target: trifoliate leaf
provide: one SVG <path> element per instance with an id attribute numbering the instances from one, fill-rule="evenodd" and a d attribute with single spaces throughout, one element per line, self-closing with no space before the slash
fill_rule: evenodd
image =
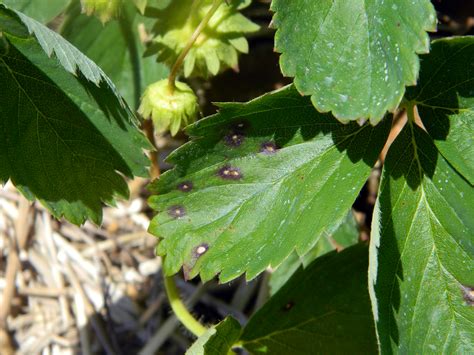
<path id="1" fill-rule="evenodd" d="M 272 9 L 276 12 L 272 23 L 278 28 L 274 42 L 277 50 L 282 53 L 280 61 L 283 74 L 295 78 L 294 82 L 297 89 L 304 95 L 311 95 L 314 106 L 321 112 L 331 111 L 336 118 L 343 120 L 356 120 L 360 118 L 369 118 L 374 124 L 380 121 L 387 111 L 392 111 L 398 106 L 404 96 L 405 85 L 416 85 L 419 68 L 417 53 L 426 53 L 429 49 L 429 39 L 427 31 L 436 29 L 436 13 L 433 6 L 429 0 L 392 0 L 378 1 L 356 0 L 273 0 Z"/>
<path id="2" fill-rule="evenodd" d="M 20 19 L 17 14 L 0 5 L 0 30 L 3 34 L 0 46 L 0 81 L 2 85 L 0 92 L 0 184 L 10 180 L 29 198 L 37 198 L 57 217 L 64 216 L 73 223 L 82 224 L 87 217 L 100 224 L 103 203 L 113 204 L 117 196 L 128 197 L 128 188 L 123 176 L 147 175 L 148 160 L 142 150 L 151 147 L 137 127 L 135 118 L 128 107 L 116 93 L 108 78 L 88 59 L 58 35 L 52 35 L 50 30 L 24 15 Z M 24 22 L 32 24 L 43 42 L 41 47 L 25 26 Z M 44 51 L 45 46 L 59 51 L 64 50 L 61 55 L 62 62 L 57 58 Z M 77 65 L 81 69 L 74 75 L 68 72 L 72 68 L 74 73 Z M 63 63 L 68 64 L 64 69 Z"/>
<path id="3" fill-rule="evenodd" d="M 184 61 L 184 76 L 199 76 L 208 77 L 230 67 L 234 68 L 238 67 L 238 52 L 248 52 L 248 45 L 244 35 L 256 31 L 260 28 L 241 14 L 239 10 L 249 5 L 250 1 L 233 0 L 228 3 L 223 2 L 211 18 L 208 24 L 199 36 L 191 50 L 193 54 L 186 57 Z M 156 54 L 158 61 L 166 63 L 171 66 L 182 52 L 193 33 L 212 6 L 213 0 L 193 1 L 187 0 L 185 1 L 172 1 L 165 9 L 149 11 L 148 15 L 153 16 L 157 21 L 154 27 L 154 38 L 146 55 Z"/>
<path id="4" fill-rule="evenodd" d="M 190 136 L 199 137 L 177 150 L 169 159 L 177 168 L 161 176 L 150 188 L 158 194 L 150 199 L 150 204 L 158 213 L 151 223 L 150 231 L 161 238 L 157 253 L 166 255 L 164 269 L 167 275 L 175 274 L 184 265 L 185 275 L 190 278 L 200 274 L 202 279 L 208 280 L 218 273 L 221 281 L 228 281 L 246 272 L 247 279 L 253 278 L 270 265 L 276 268 L 295 248 L 299 255 L 304 255 L 324 236 L 333 232 L 342 222 L 369 174 L 384 144 L 390 125 L 390 119 L 374 128 L 369 125 L 360 126 L 355 123 L 343 125 L 327 114 L 317 113 L 308 97 L 301 97 L 292 85 L 244 104 L 222 104 L 219 114 L 200 121 L 189 129 Z"/>
<path id="5" fill-rule="evenodd" d="M 180 82 L 175 82 L 175 89 L 171 92 L 166 78 L 148 86 L 143 95 L 141 103 L 138 111 L 145 119 L 152 118 L 156 130 L 159 134 L 169 129 L 172 136 L 176 135 L 181 128 L 195 122 L 199 112 L 198 100 L 194 92 L 187 84 Z"/>

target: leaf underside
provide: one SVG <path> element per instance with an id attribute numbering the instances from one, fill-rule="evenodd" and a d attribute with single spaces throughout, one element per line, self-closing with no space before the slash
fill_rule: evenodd
<path id="1" fill-rule="evenodd" d="M 103 202 L 113 204 L 117 196 L 128 197 L 128 189 L 123 176 L 146 175 L 147 158 L 142 151 L 150 145 L 137 128 L 134 116 L 105 77 L 97 82 L 91 82 L 81 70 L 76 77 L 64 70 L 63 63 L 48 55 L 13 12 L 0 5 L 0 27 L 5 39 L 0 47 L 0 81 L 3 85 L 0 94 L 0 182 L 4 183 L 10 179 L 30 199 L 37 198 L 57 217 L 64 216 L 73 223 L 82 224 L 87 217 L 100 224 Z M 36 27 L 44 41 L 57 48 L 74 48 L 64 40 L 59 45 L 46 27 L 36 23 Z M 93 63 L 73 56 L 73 50 L 62 54 L 62 58 L 70 64 L 80 61 L 89 68 L 89 72 L 104 76 Z"/>
<path id="2" fill-rule="evenodd" d="M 185 277 L 191 278 L 199 274 L 203 280 L 209 280 L 218 273 L 221 281 L 228 281 L 246 272 L 247 279 L 253 278 L 270 265 L 277 266 L 295 249 L 302 256 L 313 247 L 321 237 L 332 233 L 343 220 L 364 183 L 385 141 L 390 125 L 389 118 L 377 127 L 340 124 L 329 115 L 318 113 L 307 98 L 301 96 L 290 86 L 244 104 L 222 104 L 219 113 L 192 126 L 188 133 L 197 138 L 176 151 L 169 159 L 177 167 L 162 176 L 150 189 L 158 194 L 150 198 L 150 204 L 158 213 L 151 223 L 150 232 L 161 238 L 158 248 L 159 255 L 165 255 L 164 271 L 171 276 L 184 266 Z"/>
<path id="3" fill-rule="evenodd" d="M 474 353 L 474 310 L 473 305 L 474 257 L 474 192 L 471 185 L 463 179 L 438 151 L 431 138 L 419 127 L 408 124 L 391 147 L 384 166 L 383 175 L 372 228 L 371 266 L 370 279 L 373 284 L 372 297 L 382 353 Z"/>
<path id="4" fill-rule="evenodd" d="M 280 63 L 283 74 L 295 78 L 294 82 L 298 90 L 305 95 L 311 95 L 313 104 L 321 112 L 331 111 L 336 118 L 343 120 L 356 120 L 360 118 L 369 118 L 373 124 L 379 122 L 387 111 L 393 111 L 399 104 L 404 94 L 406 85 L 415 85 L 419 68 L 417 53 L 426 53 L 429 49 L 429 38 L 426 31 L 436 30 L 436 14 L 433 6 L 429 0 L 389 0 L 383 1 L 351 0 L 273 0 L 271 9 L 275 12 L 273 23 L 277 29 L 275 44 L 277 50 L 282 53 Z"/>
<path id="5" fill-rule="evenodd" d="M 250 320 L 244 329 L 241 339 L 244 347 L 254 354 L 290 354 L 294 355 L 323 354 L 376 354 L 377 345 L 367 285 L 368 247 L 358 244 L 339 253 L 331 252 L 317 259 L 305 269 L 300 268 L 283 288 L 268 301 Z"/>

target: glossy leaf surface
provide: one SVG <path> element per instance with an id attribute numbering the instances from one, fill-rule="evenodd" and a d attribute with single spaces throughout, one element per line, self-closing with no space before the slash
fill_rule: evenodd
<path id="1" fill-rule="evenodd" d="M 313 103 L 317 109 L 323 112 L 331 111 L 334 116 L 342 120 L 355 120 L 361 118 L 370 118 L 371 122 L 376 123 L 380 121 L 387 111 L 392 111 L 398 106 L 405 92 L 405 86 L 416 84 L 419 68 L 417 53 L 426 53 L 429 49 L 429 38 L 426 30 L 436 30 L 436 14 L 433 6 L 429 0 L 389 0 L 383 1 L 351 0 L 274 0 L 271 7 L 275 13 L 273 22 L 277 29 L 275 44 L 276 49 L 282 53 L 280 63 L 283 74 L 295 78 L 294 82 L 298 90 L 305 95 L 311 95 Z"/>
<path id="2" fill-rule="evenodd" d="M 246 272 L 247 279 L 252 279 L 268 266 L 278 266 L 295 248 L 299 255 L 304 255 L 325 235 L 332 233 L 346 216 L 348 211 L 365 181 L 385 141 L 390 124 L 389 119 L 377 127 L 341 124 L 328 115 L 318 113 L 307 98 L 301 96 L 290 86 L 243 104 L 222 104 L 220 113 L 200 121 L 188 130 L 195 139 L 175 152 L 170 159 L 177 167 L 164 175 L 150 189 L 158 194 L 150 199 L 150 204 L 158 213 L 151 223 L 150 231 L 161 238 L 157 253 L 166 255 L 164 267 L 167 274 L 175 274 L 183 265 L 186 277 L 191 278 L 199 273 L 205 281 L 220 273 L 220 281 L 228 281 Z"/>
<path id="3" fill-rule="evenodd" d="M 474 349 L 474 300 L 473 295 L 474 271 L 474 191 L 471 185 L 460 176 L 437 149 L 429 135 L 416 125 L 408 124 L 391 147 L 386 159 L 372 228 L 370 281 L 372 287 L 372 299 L 382 353 L 472 353 Z"/>

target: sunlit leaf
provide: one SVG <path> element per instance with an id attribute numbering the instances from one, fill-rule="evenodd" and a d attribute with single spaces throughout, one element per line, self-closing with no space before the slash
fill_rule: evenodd
<path id="1" fill-rule="evenodd" d="M 372 299 L 382 353 L 401 353 L 412 354 L 435 353 L 466 354 L 474 352 L 474 300 L 473 296 L 474 274 L 474 188 L 462 178 L 438 151 L 429 135 L 416 125 L 409 123 L 391 147 L 385 162 L 372 230 L 370 283 L 372 287 Z"/>
<path id="2" fill-rule="evenodd" d="M 302 97 L 291 86 L 243 104 L 222 104 L 218 114 L 198 122 L 188 131 L 195 139 L 175 152 L 169 160 L 177 165 L 174 170 L 163 175 L 150 189 L 157 194 L 150 199 L 150 204 L 158 213 L 151 223 L 150 231 L 161 238 L 158 248 L 159 255 L 166 255 L 164 267 L 167 274 L 175 274 L 183 265 L 186 278 L 194 277 L 199 273 L 205 281 L 219 273 L 220 281 L 228 281 L 244 273 L 250 280 L 270 265 L 277 266 L 295 249 L 299 255 L 304 255 L 324 236 L 331 234 L 342 222 L 364 183 L 384 144 L 390 124 L 389 119 L 377 127 L 339 124 L 332 116 L 319 113 L 314 109 L 308 98 Z"/>
<path id="3" fill-rule="evenodd" d="M 275 13 L 273 22 L 277 29 L 275 44 L 277 50 L 282 53 L 280 63 L 283 74 L 293 77 L 296 88 L 305 95 L 311 95 L 313 103 L 317 109 L 323 112 L 331 111 L 340 120 L 356 120 L 360 118 L 370 118 L 371 122 L 376 123 L 380 121 L 387 111 L 392 111 L 398 106 L 405 92 L 405 86 L 416 84 L 419 68 L 417 53 L 426 53 L 429 49 L 429 38 L 426 31 L 436 29 L 436 14 L 433 6 L 429 0 L 393 0 L 377 1 L 355 0 L 274 0 L 271 7 Z"/>

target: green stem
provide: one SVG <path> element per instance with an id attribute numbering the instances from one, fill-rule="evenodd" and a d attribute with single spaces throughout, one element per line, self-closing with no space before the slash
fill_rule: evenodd
<path id="1" fill-rule="evenodd" d="M 221 4 L 223 0 L 214 0 L 213 5 L 194 31 L 191 37 L 187 43 L 185 47 L 177 59 L 172 68 L 170 74 L 168 78 L 168 87 L 171 94 L 173 94 L 175 89 L 175 84 L 176 78 L 185 58 L 193 46 L 197 39 L 209 22 L 212 17 L 215 13 Z"/>
<path id="2" fill-rule="evenodd" d="M 186 328 L 197 337 L 203 335 L 206 329 L 200 322 L 196 320 L 193 316 L 188 310 L 180 298 L 178 289 L 177 288 L 173 277 L 164 276 L 164 283 L 168 299 L 171 307 L 175 315 Z"/>

